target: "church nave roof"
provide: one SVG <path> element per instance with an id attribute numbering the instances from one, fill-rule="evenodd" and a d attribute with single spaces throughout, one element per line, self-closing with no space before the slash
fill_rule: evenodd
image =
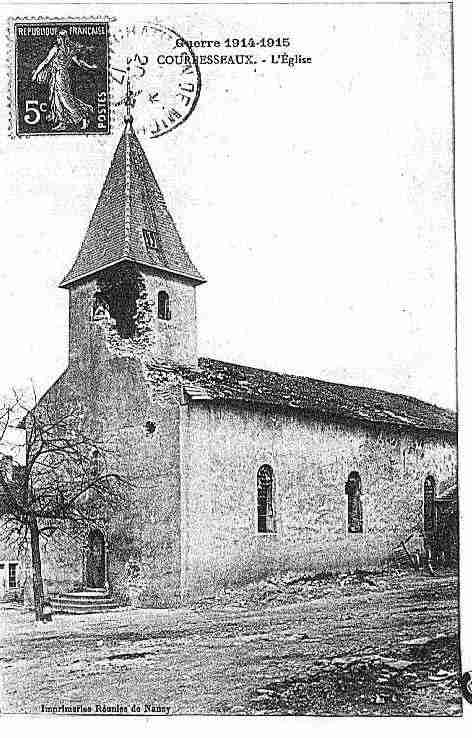
<path id="1" fill-rule="evenodd" d="M 200 357 L 198 369 L 175 366 L 166 366 L 157 363 L 149 365 L 150 378 L 154 383 L 159 384 L 174 378 L 182 384 L 189 397 L 196 401 L 230 401 L 298 409 L 337 418 L 351 419 L 370 424 L 379 424 L 428 431 L 456 433 L 456 416 L 454 412 L 414 398 L 377 389 L 340 384 L 307 377 L 291 375 Z"/>

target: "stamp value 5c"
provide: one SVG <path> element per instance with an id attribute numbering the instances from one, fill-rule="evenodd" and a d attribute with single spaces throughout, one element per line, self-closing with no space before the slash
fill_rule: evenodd
<path id="1" fill-rule="evenodd" d="M 12 130 L 18 136 L 69 134 L 108 134 L 110 130 L 110 105 L 108 63 L 109 57 L 109 29 L 107 21 L 87 20 L 15 20 L 12 25 L 13 52 L 12 56 L 14 88 L 12 92 Z"/>

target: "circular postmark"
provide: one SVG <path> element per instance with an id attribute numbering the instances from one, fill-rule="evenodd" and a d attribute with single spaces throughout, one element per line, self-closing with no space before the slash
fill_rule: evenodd
<path id="1" fill-rule="evenodd" d="M 128 80 L 132 91 L 133 103 L 133 116 L 135 130 L 150 138 L 157 138 L 173 130 L 187 120 L 195 108 L 199 97 L 201 86 L 200 72 L 196 58 L 190 46 L 185 39 L 173 30 L 157 23 L 139 23 L 116 28 L 112 36 L 111 75 L 113 95 L 118 106 L 125 105 L 127 100 L 126 89 Z"/>
<path id="2" fill-rule="evenodd" d="M 461 681 L 460 679 L 462 691 L 463 696 L 465 700 L 472 704 L 472 672 L 468 671 L 462 675 Z"/>

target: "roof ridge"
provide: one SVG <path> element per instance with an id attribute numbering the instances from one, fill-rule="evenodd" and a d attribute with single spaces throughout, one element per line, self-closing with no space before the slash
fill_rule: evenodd
<path id="1" fill-rule="evenodd" d="M 124 247 L 124 255 L 129 256 L 130 252 L 131 207 L 130 194 L 131 167 L 130 156 L 130 135 L 132 130 L 132 125 L 131 120 L 128 120 L 125 125 L 124 133 L 123 134 L 125 138 L 125 199 L 124 218 L 125 222 Z"/>

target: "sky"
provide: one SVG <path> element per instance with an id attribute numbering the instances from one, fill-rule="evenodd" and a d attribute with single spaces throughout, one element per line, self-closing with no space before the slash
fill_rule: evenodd
<path id="1" fill-rule="evenodd" d="M 448 5 L 412 5 L 220 6 L 161 6 L 158 19 L 190 39 L 221 39 L 237 36 L 290 37 L 290 52 L 312 57 L 312 63 L 290 66 L 270 63 L 238 67 L 201 65 L 202 92 L 194 113 L 183 125 L 162 138 L 141 140 L 188 252 L 208 283 L 198 288 L 199 355 L 334 381 L 377 387 L 418 397 L 446 407 L 455 407 L 454 322 L 454 251 L 452 202 L 450 24 Z M 67 367 L 68 292 L 56 288 L 76 257 L 123 126 L 117 113 L 111 136 L 11 139 L 7 109 L 0 107 L 0 196 L 3 203 L 0 273 L 0 314 L 2 318 L 0 394 L 33 380 L 40 393 Z M 150 7 L 137 5 L 115 7 L 116 25 L 156 18 Z M 41 16 L 71 15 L 71 7 L 41 5 Z M 111 15 L 110 7 L 80 5 L 80 15 Z M 1 94 L 8 94 L 8 74 L 2 65 Z M 26 5 L 15 10 L 18 17 L 38 14 Z M 5 29 L 9 8 L 0 5 L 0 22 Z"/>

